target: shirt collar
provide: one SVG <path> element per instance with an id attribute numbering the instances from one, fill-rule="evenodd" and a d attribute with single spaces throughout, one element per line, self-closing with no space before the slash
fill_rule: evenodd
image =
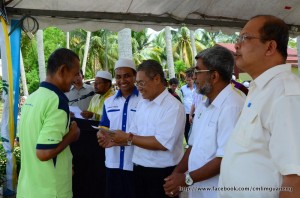
<path id="1" fill-rule="evenodd" d="M 54 92 L 60 97 L 64 98 L 67 102 L 68 100 L 68 99 L 64 93 L 56 86 L 48 82 L 44 81 L 40 83 L 40 87 L 43 87 L 48 89 Z"/>
<path id="2" fill-rule="evenodd" d="M 218 108 L 220 108 L 223 103 L 227 97 L 231 92 L 232 89 L 235 89 L 231 86 L 230 82 L 216 97 L 211 104 L 212 105 Z"/>
<path id="3" fill-rule="evenodd" d="M 166 89 L 152 101 L 147 100 L 150 102 L 153 102 L 157 104 L 158 105 L 160 105 L 164 99 L 169 93 L 167 89 Z"/>
<path id="4" fill-rule="evenodd" d="M 196 84 L 195 86 L 194 82 L 192 87 L 195 89 L 196 88 Z M 189 88 L 188 84 L 186 84 L 186 87 Z"/>
<path id="5" fill-rule="evenodd" d="M 139 92 L 136 86 L 134 86 L 134 89 L 131 95 L 135 95 L 138 96 L 139 94 Z M 122 97 L 122 94 L 121 90 L 118 90 L 117 94 L 115 95 L 115 99 L 119 97 Z"/>
<path id="6" fill-rule="evenodd" d="M 86 89 L 88 85 L 84 83 L 83 82 L 83 86 L 79 89 Z M 74 87 L 76 86 L 72 85 L 70 90 L 72 90 L 76 88 Z"/>
<path id="7" fill-rule="evenodd" d="M 267 70 L 260 75 L 254 80 L 250 83 L 250 87 L 255 86 L 261 89 L 272 79 L 279 74 L 283 72 L 290 71 L 291 71 L 291 65 L 289 64 L 280 64 L 282 65 L 278 65 Z"/>

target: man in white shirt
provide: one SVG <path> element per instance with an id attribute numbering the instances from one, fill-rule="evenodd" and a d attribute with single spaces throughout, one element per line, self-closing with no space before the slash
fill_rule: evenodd
<path id="1" fill-rule="evenodd" d="M 111 141 L 124 145 L 134 145 L 134 153 L 133 153 L 135 193 L 135 198 L 161 198 L 168 197 L 165 193 L 163 188 L 164 178 L 170 174 L 183 156 L 183 149 L 182 145 L 185 119 L 185 114 L 183 105 L 166 90 L 164 83 L 164 75 L 162 67 L 159 63 L 153 60 L 146 60 L 140 64 L 137 70 L 137 86 L 143 98 L 139 103 L 137 107 L 136 115 L 129 130 L 131 133 L 125 133 L 121 131 L 117 131 L 111 135 Z"/>
<path id="2" fill-rule="evenodd" d="M 111 130 L 116 130 L 120 129 L 125 132 L 127 132 L 133 122 L 134 117 L 136 113 L 137 104 L 141 98 L 139 93 L 134 84 L 136 79 L 136 70 L 135 65 L 131 59 L 125 58 L 120 58 L 115 65 L 115 73 L 116 83 L 119 88 L 116 94 L 108 98 L 104 103 L 104 109 L 100 125 L 108 127 Z M 133 157 L 133 146 L 120 146 L 111 142 L 109 146 L 105 149 L 106 183 L 106 198 L 130 198 L 134 197 L 133 168 L 132 155 Z M 99 132 L 99 139 L 101 135 Z"/>
<path id="3" fill-rule="evenodd" d="M 300 124 L 299 120 L 300 104 L 300 81 L 298 77 L 291 72 L 291 65 L 285 64 L 287 56 L 287 46 L 289 38 L 289 27 L 280 19 L 276 17 L 267 15 L 253 17 L 245 26 L 242 30 L 235 44 L 236 54 L 236 63 L 239 68 L 250 74 L 253 80 L 250 84 L 249 91 L 243 110 L 231 137 L 225 149 L 225 154 L 221 165 L 220 188 L 224 188 L 219 193 L 219 197 L 228 197 L 233 198 L 248 197 L 263 198 L 267 197 L 271 198 L 279 197 L 283 198 L 290 197 L 300 197 Z"/>
<path id="4" fill-rule="evenodd" d="M 184 106 L 186 115 L 185 132 L 184 134 L 186 142 L 188 143 L 188 139 L 189 135 L 190 127 L 189 117 L 193 101 L 193 95 L 196 89 L 193 78 L 193 72 L 192 70 L 188 70 L 185 72 L 186 76 L 185 79 L 187 84 L 182 86 L 180 90 L 181 90 L 183 98 L 183 102 L 182 100 Z"/>
<path id="5" fill-rule="evenodd" d="M 94 91 L 94 87 L 83 82 L 84 76 L 82 70 L 79 71 L 81 72 L 77 74 L 75 78 L 72 86 L 69 92 L 66 92 L 65 94 L 69 100 L 70 101 L 69 104 L 71 106 L 78 106 L 81 110 L 85 110 L 88 108 L 90 101 L 92 98 L 94 94 L 92 94 Z M 81 98 L 82 96 L 88 96 L 82 99 Z"/>
<path id="6" fill-rule="evenodd" d="M 217 197 L 217 193 L 215 189 L 218 187 L 218 181 L 221 161 L 224 154 L 224 147 L 233 129 L 244 104 L 245 96 L 243 93 L 230 84 L 231 76 L 234 64 L 234 58 L 231 52 L 225 48 L 220 46 L 216 46 L 200 52 L 196 57 L 197 63 L 194 72 L 195 83 L 197 87 L 197 91 L 207 97 L 202 104 L 197 107 L 194 118 L 192 131 L 193 137 L 189 142 L 191 146 L 186 151 L 184 156 L 171 175 L 165 179 L 166 182 L 164 186 L 166 194 L 171 195 L 176 195 L 181 191 L 189 191 L 189 198 L 212 198 Z"/>

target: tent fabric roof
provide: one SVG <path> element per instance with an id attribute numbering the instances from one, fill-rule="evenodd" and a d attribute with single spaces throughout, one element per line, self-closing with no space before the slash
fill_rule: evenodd
<path id="1" fill-rule="evenodd" d="M 113 1 L 103 0 L 14 0 L 6 6 L 7 13 L 11 17 L 18 17 L 19 15 L 28 14 L 37 18 L 41 28 L 51 26 L 55 26 L 67 31 L 78 28 L 82 28 L 92 31 L 102 28 L 118 31 L 124 28 L 130 28 L 136 30 L 140 30 L 149 27 L 156 30 L 160 30 L 167 26 L 177 27 L 185 25 L 192 29 L 203 28 L 207 30 L 221 30 L 227 33 L 238 31 L 244 26 L 245 22 L 255 15 L 264 14 L 269 14 L 277 16 L 281 18 L 290 25 L 291 32 L 297 35 L 300 33 L 300 0 L 294 0 L 285 1 L 281 0 L 208 0 L 115 0 Z"/>

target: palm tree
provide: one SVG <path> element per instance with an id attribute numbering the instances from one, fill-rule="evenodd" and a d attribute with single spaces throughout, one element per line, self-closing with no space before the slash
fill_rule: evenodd
<path id="1" fill-rule="evenodd" d="M 84 54 L 82 64 L 82 69 L 83 75 L 84 73 L 85 75 L 86 65 L 88 54 L 90 42 L 91 32 L 89 31 L 87 31 L 86 41 L 85 43 L 84 50 Z"/>
<path id="2" fill-rule="evenodd" d="M 131 33 L 131 29 L 127 28 L 124 29 L 118 32 L 118 39 L 119 55 L 120 57 L 124 57 L 132 59 L 133 58 L 132 53 Z"/>
<path id="3" fill-rule="evenodd" d="M 21 79 L 23 90 L 23 92 L 24 96 L 28 96 L 29 95 L 28 92 L 27 83 L 25 73 L 23 58 L 21 50 L 20 51 L 20 69 Z"/>
<path id="4" fill-rule="evenodd" d="M 177 33 L 174 37 L 174 43 L 175 43 L 173 48 L 174 54 L 176 59 L 182 59 L 187 67 L 189 68 L 190 67 L 193 65 L 193 53 L 190 38 L 190 32 L 188 28 L 186 27 L 181 27 Z"/>
<path id="5" fill-rule="evenodd" d="M 166 43 L 165 35 L 165 31 L 163 30 L 152 40 L 150 45 L 149 48 L 150 48 L 148 52 L 149 54 L 148 53 L 149 58 L 150 58 L 157 61 L 158 62 L 165 68 L 166 68 L 167 60 Z"/>
<path id="6" fill-rule="evenodd" d="M 39 68 L 39 74 L 40 82 L 44 81 L 46 79 L 45 62 L 44 50 L 43 35 L 43 30 L 38 30 L 36 35 L 37 43 L 38 62 Z"/>
<path id="7" fill-rule="evenodd" d="M 117 38 L 116 34 L 112 34 L 112 33 L 106 30 L 103 29 L 92 33 L 91 41 L 90 46 L 89 61 L 88 65 L 89 65 L 90 72 L 94 74 L 99 70 L 107 70 L 113 74 L 114 72 L 114 64 L 116 61 L 118 57 L 118 53 Z"/>
<path id="8" fill-rule="evenodd" d="M 113 75 L 114 69 L 114 64 L 117 59 L 118 55 L 118 49 L 117 34 L 111 32 L 107 30 L 102 29 L 91 33 L 89 52 L 87 58 L 86 72 L 85 74 L 86 78 L 94 78 L 95 74 L 99 70 L 109 70 Z M 80 29 L 72 32 L 71 31 L 70 48 L 78 54 L 81 60 L 82 60 L 84 50 L 86 34 L 87 33 L 83 30 Z"/>
<path id="9" fill-rule="evenodd" d="M 172 39 L 171 28 L 167 26 L 166 28 L 165 26 L 165 32 L 166 46 L 167 58 L 167 62 L 168 68 L 169 78 L 174 78 L 175 76 L 174 61 L 173 57 L 172 44 Z"/>
<path id="10" fill-rule="evenodd" d="M 150 36 L 148 32 L 148 29 L 145 29 L 139 32 L 132 31 L 132 49 L 134 62 L 138 65 L 139 64 L 144 60 L 151 58 L 151 54 L 153 54 L 151 45 L 152 43 L 150 39 Z"/>

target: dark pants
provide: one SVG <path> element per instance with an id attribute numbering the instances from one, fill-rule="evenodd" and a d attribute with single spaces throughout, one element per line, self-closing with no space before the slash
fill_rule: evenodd
<path id="1" fill-rule="evenodd" d="M 175 167 L 176 166 L 164 168 L 150 168 L 137 165 L 135 165 L 134 168 L 134 175 L 135 193 L 135 197 L 138 198 L 168 198 L 168 197 L 165 193 L 163 186 L 165 182 L 164 179 L 172 173 Z"/>
<path id="2" fill-rule="evenodd" d="M 131 171 L 122 170 L 118 169 L 114 169 L 106 168 L 106 198 L 134 198 L 134 191 L 133 172 Z"/>
<path id="3" fill-rule="evenodd" d="M 184 134 L 187 145 L 188 144 L 188 140 L 190 128 L 189 115 L 190 114 L 186 114 L 186 117 L 185 130 Z"/>

